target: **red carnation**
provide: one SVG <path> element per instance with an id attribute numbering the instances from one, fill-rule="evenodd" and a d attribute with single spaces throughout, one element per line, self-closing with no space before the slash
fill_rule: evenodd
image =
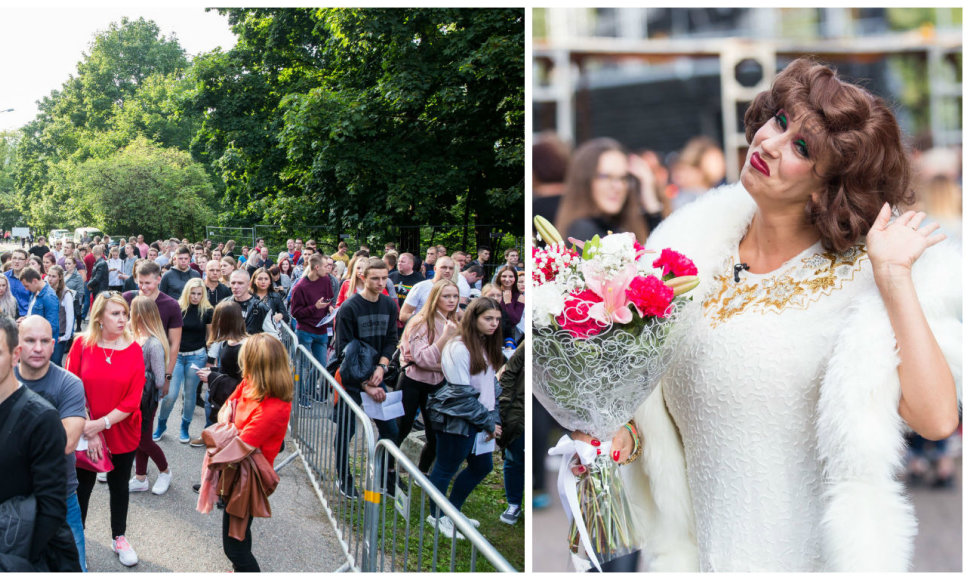
<path id="1" fill-rule="evenodd" d="M 595 303 L 602 302 L 602 298 L 592 291 L 588 289 L 576 294 L 572 294 L 566 299 L 564 311 L 555 319 L 561 328 L 565 329 L 575 338 L 588 338 L 598 334 L 605 328 L 600 322 L 589 317 L 589 309 Z"/>
<path id="2" fill-rule="evenodd" d="M 627 296 L 638 310 L 643 317 L 650 316 L 665 317 L 670 304 L 674 297 L 674 291 L 655 276 L 636 276 L 627 290 Z"/>
<path id="3" fill-rule="evenodd" d="M 662 276 L 667 277 L 668 273 L 675 277 L 693 275 L 697 275 L 698 271 L 693 262 L 685 256 L 668 248 L 662 250 L 660 257 L 652 263 L 654 268 L 662 268 Z"/>

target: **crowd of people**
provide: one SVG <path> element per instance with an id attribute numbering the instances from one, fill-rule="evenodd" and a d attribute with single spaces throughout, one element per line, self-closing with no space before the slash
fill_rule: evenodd
<path id="1" fill-rule="evenodd" d="M 125 567 L 139 562 L 126 530 L 129 494 L 145 492 L 163 496 L 172 485 L 193 483 L 203 512 L 232 501 L 238 494 L 216 494 L 225 465 L 232 464 L 261 479 L 261 489 L 274 489 L 272 462 L 281 449 L 293 402 L 310 408 L 321 393 L 295 391 L 288 357 L 279 337 L 287 324 L 315 359 L 337 372 L 349 343 L 367 343 L 379 354 L 366 377 L 341 376 L 344 388 L 358 404 L 364 395 L 380 402 L 388 389 L 404 389 L 405 416 L 376 423 L 381 436 L 400 444 L 413 428 L 424 428 L 427 440 L 419 466 L 444 493 L 455 478 L 451 499 L 458 507 L 491 469 L 491 454 L 468 455 L 479 431 L 491 439 L 511 431 L 517 439 L 504 439 L 509 507 L 499 519 L 513 525 L 520 517 L 524 468 L 522 363 L 504 368 L 506 357 L 522 357 L 524 273 L 517 249 L 506 250 L 501 266 L 489 265 L 490 248 L 478 248 L 476 257 L 431 246 L 421 260 L 388 244 L 380 258 L 364 247 L 351 254 L 343 241 L 332 254 L 317 248 L 315 241 L 287 240 L 285 250 L 272 255 L 262 239 L 238 251 L 234 242 L 217 243 L 170 239 L 148 243 L 139 235 L 126 240 L 54 241 L 49 247 L 42 236 L 29 248 L 0 253 L 0 329 L 6 341 L 0 349 L 0 432 L 13 428 L 25 442 L 0 458 L 0 468 L 25 475 L 0 486 L 0 503 L 20 494 L 36 498 L 36 532 L 18 554 L 0 554 L 0 570 L 86 570 L 84 527 L 96 481 L 108 483 L 111 547 Z M 169 419 L 181 399 L 178 441 L 188 447 L 207 447 L 203 479 L 180 483 L 158 441 L 167 435 Z M 235 571 L 259 571 L 252 549 L 253 510 L 248 519 L 223 514 L 223 548 Z M 359 498 L 346 457 L 355 424 L 340 421 L 335 442 L 339 491 L 349 499 Z M 384 373 L 399 351 L 402 370 L 397 384 L 385 384 Z M 449 536 L 457 534 L 447 515 L 428 520 Z M 447 385 L 462 392 L 461 405 L 443 394 Z M 43 462 L 67 466 L 37 476 Z M 204 425 L 192 425 L 197 406 L 204 407 Z M 387 494 L 397 493 L 396 478 L 391 470 Z M 497 375 L 510 385 L 501 396 Z M 486 268 L 495 270 L 494 283 L 486 281 Z M 150 482 L 149 459 L 158 471 Z"/>

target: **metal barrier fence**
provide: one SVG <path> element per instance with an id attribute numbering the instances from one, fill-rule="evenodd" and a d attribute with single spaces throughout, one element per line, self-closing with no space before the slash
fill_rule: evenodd
<path id="1" fill-rule="evenodd" d="M 296 385 L 289 430 L 298 450 L 276 465 L 277 472 L 298 457 L 302 457 L 308 474 L 336 532 L 347 560 L 337 571 L 383 571 L 389 559 L 391 569 L 410 569 L 408 555 L 417 553 L 417 569 L 421 571 L 421 554 L 426 547 L 424 521 L 428 497 L 456 523 L 456 529 L 471 541 L 469 570 L 474 571 L 479 552 L 499 571 L 516 571 L 475 528 L 427 479 L 392 441 L 378 438 L 373 423 L 350 394 L 346 392 L 305 347 L 300 346 L 293 331 L 285 324 L 281 330 L 281 339 L 291 357 Z M 409 553 L 410 539 L 404 539 L 404 548 L 399 565 L 399 522 L 395 514 L 402 514 L 406 536 L 411 533 L 411 509 L 419 510 L 418 552 Z M 394 463 L 407 474 L 407 485 L 391 497 L 386 494 L 389 471 L 382 467 Z M 432 552 L 432 571 L 438 569 L 439 553 L 439 529 L 426 531 L 431 538 L 427 546 Z M 455 572 L 457 561 L 469 550 L 452 540 L 450 570 Z M 388 545 L 388 524 L 394 542 Z M 388 522 L 388 507 L 394 510 Z"/>
<path id="2" fill-rule="evenodd" d="M 378 559 L 375 571 L 403 571 L 410 572 L 439 571 L 440 557 L 439 541 L 442 535 L 439 526 L 425 527 L 426 517 L 432 517 L 429 500 L 454 523 L 454 528 L 470 542 L 470 547 L 460 543 L 457 537 L 450 538 L 448 572 L 465 571 L 475 572 L 480 552 L 498 572 L 516 572 L 515 568 L 481 535 L 471 521 L 452 504 L 393 442 L 381 438 L 377 443 L 376 463 L 381 466 L 392 460 L 397 466 L 398 482 L 403 482 L 402 471 L 408 475 L 406 486 L 397 488 L 393 496 L 383 495 L 387 500 L 380 505 L 380 519 L 374 544 Z M 468 570 L 459 570 L 458 562 L 468 558 Z M 388 483 L 386 475 L 381 480 L 381 490 L 387 490 Z M 425 566 L 426 556 L 430 562 Z"/>

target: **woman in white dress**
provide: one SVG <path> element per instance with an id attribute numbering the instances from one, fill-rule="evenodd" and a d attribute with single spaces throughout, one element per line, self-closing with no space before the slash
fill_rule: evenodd
<path id="1" fill-rule="evenodd" d="M 903 431 L 907 426 L 928 439 L 946 438 L 957 428 L 961 346 L 960 254 L 922 213 L 906 212 L 892 220 L 892 209 L 911 202 L 910 171 L 895 117 L 884 102 L 861 88 L 839 80 L 830 68 L 799 58 L 778 75 L 772 88 L 757 97 L 744 117 L 749 148 L 739 183 L 716 190 L 668 218 L 649 239 L 651 249 L 671 247 L 695 260 L 701 279 L 681 356 L 635 417 L 642 453 L 624 472 L 652 570 L 755 571 L 905 571 L 909 566 L 917 522 L 896 474 L 902 465 Z M 634 447 L 628 430 L 622 429 L 613 441 L 623 463 Z"/>

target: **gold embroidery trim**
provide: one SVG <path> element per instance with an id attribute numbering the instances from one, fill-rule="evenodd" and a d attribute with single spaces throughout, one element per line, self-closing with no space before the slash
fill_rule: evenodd
<path id="1" fill-rule="evenodd" d="M 782 272 L 759 280 L 746 282 L 743 277 L 739 284 L 734 281 L 733 259 L 728 261 L 725 273 L 715 277 L 714 290 L 704 302 L 705 314 L 713 328 L 743 312 L 780 314 L 787 309 L 804 310 L 811 304 L 843 287 L 846 282 L 851 282 L 868 259 L 864 244 L 857 244 L 842 253 L 828 252 L 814 254 L 797 262 Z"/>

